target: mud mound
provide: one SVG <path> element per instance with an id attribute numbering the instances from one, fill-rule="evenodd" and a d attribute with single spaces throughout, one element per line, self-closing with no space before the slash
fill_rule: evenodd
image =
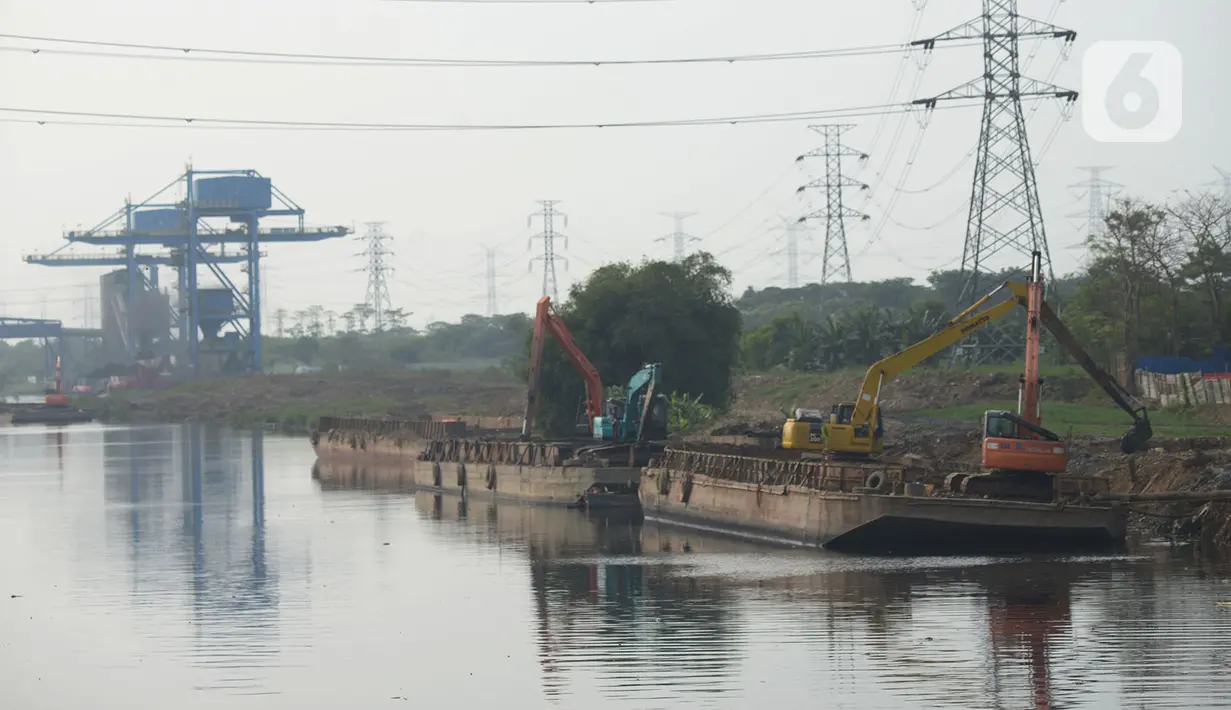
<path id="1" fill-rule="evenodd" d="M 833 403 L 854 399 L 862 383 L 863 373 L 802 374 L 798 373 L 769 373 L 740 377 L 736 384 L 736 401 L 730 412 L 729 421 L 756 421 L 782 417 L 783 413 L 797 407 L 828 409 Z M 888 413 L 900 413 L 1017 398 L 1018 375 L 1005 372 L 981 373 L 925 369 L 905 373 L 886 385 L 881 395 L 882 407 Z M 1079 401 L 1091 394 L 1097 386 L 1086 377 L 1066 376 L 1047 378 L 1045 384 L 1048 401 Z"/>

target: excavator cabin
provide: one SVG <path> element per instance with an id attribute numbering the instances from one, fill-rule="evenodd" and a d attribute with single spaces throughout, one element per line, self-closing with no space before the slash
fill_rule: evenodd
<path id="1" fill-rule="evenodd" d="M 1013 412 L 1001 410 L 991 410 L 984 413 L 982 425 L 982 466 L 989 469 L 1013 471 L 1027 471 L 1045 473 L 1064 473 L 1068 468 L 1067 444 L 1056 434 L 1040 426 L 1036 426 Z"/>

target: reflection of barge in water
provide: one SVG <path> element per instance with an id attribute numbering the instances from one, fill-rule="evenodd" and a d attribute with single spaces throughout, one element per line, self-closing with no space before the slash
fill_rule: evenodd
<path id="1" fill-rule="evenodd" d="M 845 551 L 910 554 L 977 550 L 1022 551 L 1053 548 L 1066 549 L 1112 545 L 1125 537 L 1126 513 L 1121 507 L 1091 504 L 1090 497 L 1107 492 L 1107 479 L 1087 476 L 1038 474 L 1022 476 L 965 472 L 939 473 L 906 463 L 869 460 L 807 460 L 795 452 L 763 446 L 704 444 L 638 447 L 589 441 L 521 442 L 508 431 L 494 433 L 463 421 L 406 421 L 323 418 L 312 439 L 320 461 L 316 473 L 323 481 L 341 483 L 367 480 L 389 486 L 474 497 L 559 505 L 640 506 L 647 517 L 667 522 Z"/>

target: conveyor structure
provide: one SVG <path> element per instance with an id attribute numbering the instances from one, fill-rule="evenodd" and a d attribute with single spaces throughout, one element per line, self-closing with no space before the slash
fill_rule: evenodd
<path id="1" fill-rule="evenodd" d="M 120 269 L 103 278 L 104 331 L 109 323 L 120 330 L 118 339 L 130 362 L 152 349 L 154 355 L 174 354 L 178 371 L 196 376 L 214 372 L 260 371 L 262 362 L 260 244 L 314 242 L 348 235 L 351 230 L 343 226 L 308 227 L 303 219 L 306 211 L 255 170 L 196 170 L 189 166 L 184 173 L 142 202 L 127 200 L 122 208 L 92 228 L 65 231 L 66 245 L 48 254 L 26 255 L 26 263 L 50 266 L 112 266 Z M 177 295 L 167 319 L 150 316 L 159 309 L 159 266 L 173 268 L 177 275 Z M 199 280 L 201 266 L 219 282 L 220 288 L 200 288 Z M 247 277 L 238 283 L 222 267 L 240 263 Z M 75 244 L 114 248 L 106 252 L 76 253 L 71 249 Z M 262 220 L 281 217 L 283 226 L 261 228 Z M 160 338 L 144 329 L 161 327 L 167 321 L 165 337 Z M 173 348 L 169 330 L 177 331 Z"/>

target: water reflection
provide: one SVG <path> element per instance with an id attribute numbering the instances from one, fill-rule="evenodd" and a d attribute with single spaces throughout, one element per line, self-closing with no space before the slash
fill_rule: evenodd
<path id="1" fill-rule="evenodd" d="M 190 616 L 183 623 L 192 642 L 191 663 L 219 673 L 203 687 L 240 691 L 259 691 L 259 669 L 277 664 L 279 629 L 277 579 L 266 560 L 263 433 L 258 430 L 242 437 L 220 429 L 186 425 L 177 427 L 153 427 L 103 430 L 104 492 L 108 514 L 108 534 L 126 539 L 130 569 L 130 595 L 135 605 L 149 607 L 151 614 L 161 614 L 166 601 L 189 591 Z"/>
<path id="2" fill-rule="evenodd" d="M 422 707 L 587 708 L 1207 707 L 1222 704 L 1231 687 L 1228 677 L 1231 588 L 1227 567 L 1160 547 L 1128 556 L 1088 558 L 862 558 L 777 547 L 569 510 L 508 505 L 402 490 L 395 476 L 387 486 L 361 472 L 312 469 L 313 453 L 305 440 L 195 427 L 0 430 L 0 666 L 0 707 L 242 707 L 236 694 L 262 694 L 266 708 L 368 707 L 405 701 Z"/>
<path id="3" fill-rule="evenodd" d="M 1151 707 L 1195 707 L 1212 702 L 1231 685 L 1222 675 L 1229 653 L 1191 653 L 1231 628 L 1228 618 L 1218 617 L 1218 630 L 1187 637 L 1156 630 L 1150 656 L 1170 654 L 1168 682 L 1151 685 L 1138 676 L 1120 677 L 1114 666 L 1152 667 L 1135 641 L 1118 649 L 1115 665 L 1096 662 L 1106 652 L 1107 626 L 1156 617 L 1159 600 L 1193 596 L 1186 574 L 1154 560 L 1128 557 L 1081 558 L 868 559 L 780 549 L 695 532 L 605 519 L 568 511 L 471 502 L 463 509 L 456 498 L 418 493 L 413 500 L 425 518 L 474 530 L 473 543 L 521 548 L 527 556 L 544 695 L 579 706 L 617 699 L 631 707 L 693 705 L 734 707 L 763 701 L 803 708 L 818 698 L 834 698 L 833 707 L 1003 707 L 1060 708 L 1087 705 L 1118 707 L 1134 702 Z M 1104 607 L 1105 595 L 1119 592 L 1153 601 L 1126 614 L 1121 606 Z M 1194 616 L 1210 619 L 1210 607 Z"/>

